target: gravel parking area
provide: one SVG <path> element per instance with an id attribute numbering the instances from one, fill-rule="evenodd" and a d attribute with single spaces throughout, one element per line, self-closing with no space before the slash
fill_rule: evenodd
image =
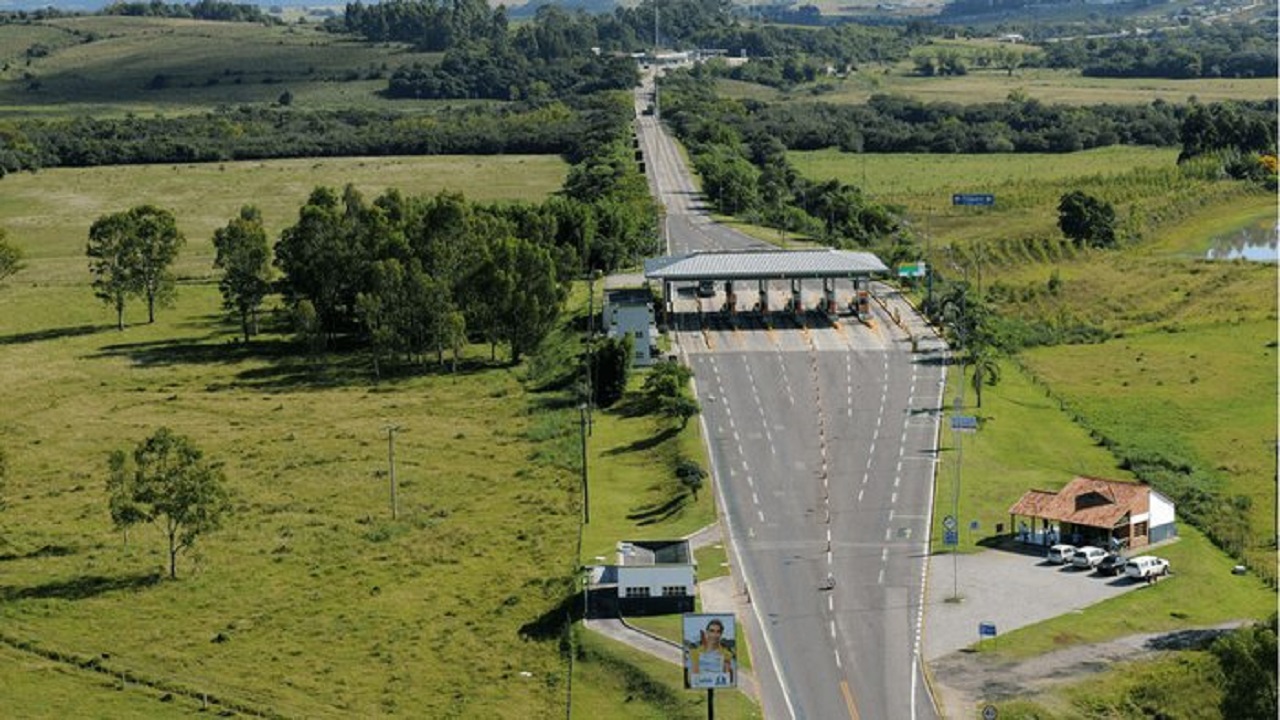
<path id="1" fill-rule="evenodd" d="M 1024 626 L 1068 613 L 1145 586 L 1144 582 L 1122 576 L 1106 577 L 1070 566 L 1050 565 L 1044 559 L 1045 548 L 1014 543 L 1008 546 L 965 555 L 936 555 L 931 560 L 929 568 L 923 647 L 924 659 L 929 662 L 978 642 L 979 623 L 995 623 L 998 635 Z M 947 602 L 958 593 L 963 602 Z"/>

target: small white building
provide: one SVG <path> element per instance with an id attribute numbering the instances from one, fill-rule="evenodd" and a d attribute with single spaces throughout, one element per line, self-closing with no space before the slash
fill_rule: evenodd
<path id="1" fill-rule="evenodd" d="M 689 543 L 685 540 L 652 540 L 648 541 L 622 541 L 617 544 L 617 564 L 592 568 L 588 601 L 592 615 L 648 615 L 693 612 L 696 593 L 696 566 Z"/>
<path id="2" fill-rule="evenodd" d="M 611 338 L 630 336 L 633 344 L 632 366 L 649 366 L 660 360 L 660 351 L 658 347 L 658 331 L 656 326 L 653 296 L 647 288 L 621 288 L 617 289 L 606 289 L 603 313 L 603 321 L 607 336 Z"/>

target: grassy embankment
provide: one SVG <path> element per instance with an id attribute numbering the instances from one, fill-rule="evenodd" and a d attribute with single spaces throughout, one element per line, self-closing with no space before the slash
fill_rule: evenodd
<path id="1" fill-rule="evenodd" d="M 565 168 L 557 159 L 506 157 L 355 160 L 56 170 L 6 177 L 0 222 L 29 257 L 29 267 L 0 289 L 5 308 L 0 329 L 0 378 L 7 390 L 0 435 L 11 461 L 1 560 L 0 615 L 15 663 L 0 702 L 6 708 L 73 706 L 79 711 L 140 718 L 192 712 L 205 692 L 218 703 L 271 714 L 313 717 L 413 713 L 523 717 L 562 713 L 567 679 L 557 637 L 544 637 L 575 580 L 578 506 L 576 412 L 529 409 L 549 405 L 523 382 L 525 370 L 489 365 L 487 347 L 470 349 L 464 373 L 427 372 L 375 384 L 362 357 L 298 355 L 286 337 L 268 332 L 248 347 L 234 343 L 236 328 L 222 316 L 211 276 L 211 233 L 248 201 L 260 205 L 273 235 L 290 223 L 313 185 L 353 182 L 369 197 L 392 185 L 411 195 L 455 188 L 475 199 L 538 198 L 561 183 Z M 203 537 L 196 554 L 183 558 L 177 583 L 158 579 L 163 559 L 159 535 L 144 527 L 124 538 L 111 528 L 104 491 L 105 454 L 132 445 L 163 423 L 192 436 L 212 458 L 225 462 L 236 510 L 222 531 Z M 98 215 L 150 201 L 173 209 L 188 240 L 176 308 L 160 311 L 156 323 L 114 331 L 112 313 L 92 298 L 82 252 L 88 226 Z M 385 487 L 386 424 L 403 424 L 396 448 L 402 519 L 390 520 Z M 654 715 L 647 695 L 630 706 Z M 140 320 L 136 304 L 125 317 Z"/>
<path id="2" fill-rule="evenodd" d="M 435 63 L 439 55 L 416 52 L 401 43 L 364 43 L 322 31 L 315 25 L 263 26 L 254 24 L 105 16 L 49 19 L 30 25 L 0 25 L 0 64 L 8 67 L 0 75 L 0 117 L 37 116 L 120 116 L 130 112 L 138 114 L 204 112 L 218 105 L 273 104 L 287 90 L 293 97 L 293 106 L 306 109 L 364 108 L 400 111 L 419 110 L 442 104 L 434 101 L 389 100 L 379 96 L 394 68 L 415 62 Z M 36 44 L 46 47 L 48 54 L 27 60 L 27 49 Z"/>
<path id="3" fill-rule="evenodd" d="M 1163 151 L 1112 149 L 1059 157 L 1052 162 L 1011 162 L 1005 157 L 848 156 L 841 168 L 833 154 L 797 154 L 797 162 L 810 177 L 836 177 L 857 184 L 865 171 L 870 192 L 903 205 L 934 237 L 934 265 L 952 278 L 967 270 L 975 281 L 980 261 L 985 288 L 1000 287 L 1006 307 L 1035 323 L 1086 322 L 1105 329 L 1110 339 L 1100 343 L 1037 348 L 1019 353 L 1018 364 L 1006 361 L 999 386 L 985 389 L 981 409 L 967 386 L 963 412 L 981 417 L 982 430 L 964 438 L 959 515 L 962 527 L 979 520 L 978 534 L 960 533 L 962 551 L 990 538 L 997 522 L 1010 529 L 1007 509 L 1027 488 L 1057 489 L 1077 473 L 1131 480 L 1122 457 L 1144 453 L 1188 462 L 1208 485 L 1226 496 L 1248 496 L 1249 560 L 1259 575 L 1232 576 L 1233 560 L 1183 521 L 1178 542 L 1157 551 L 1170 559 L 1176 576 L 1148 591 L 1128 594 L 1084 611 L 1006 634 L 993 652 L 1017 658 L 1138 632 L 1174 630 L 1243 618 L 1262 619 L 1275 610 L 1274 571 L 1274 439 L 1276 435 L 1276 300 L 1274 264 L 1201 260 L 1214 237 L 1238 228 L 1275 222 L 1274 198 L 1240 184 L 1186 181 L 1147 166 Z M 1118 669 L 1033 702 L 1000 704 L 1001 715 L 1051 710 L 1068 718 L 1088 707 L 1191 708 L 1194 713 L 1216 713 L 1217 690 L 1205 693 L 1204 654 L 1190 652 Z M 1141 242 L 1119 251 L 1065 252 L 1050 243 L 1021 243 L 1018 238 L 1053 234 L 1058 194 L 1077 188 L 1112 199 L 1119 215 L 1140 218 Z M 986 185 L 960 187 L 958 191 L 995 191 L 998 206 L 980 211 L 940 207 L 949 193 L 947 179 L 988 177 Z M 938 476 L 938 507 L 949 508 L 957 454 L 945 450 Z M 1160 681 L 1162 692 L 1146 695 L 1134 677 Z M 958 372 L 950 373 L 947 398 L 960 394 Z M 943 244 L 953 245 L 959 267 L 949 267 Z M 1151 210 L 1129 212 L 1135 203 Z"/>
<path id="4" fill-rule="evenodd" d="M 1275 78 L 1206 78 L 1183 80 L 1152 78 L 1099 78 L 1082 76 L 1078 70 L 1038 68 L 1018 68 L 1011 75 L 999 68 L 981 68 L 971 61 L 968 75 L 947 77 L 924 77 L 916 74 L 914 61 L 906 60 L 898 63 L 866 63 L 848 77 L 823 79 L 785 91 L 753 83 L 729 80 L 718 81 L 717 90 L 723 96 L 777 102 L 828 102 L 838 104 L 862 104 L 875 94 L 901 95 L 928 102 L 976 103 L 1005 101 L 1011 93 L 1020 93 L 1044 103 L 1069 105 L 1124 104 L 1147 104 L 1159 99 L 1172 103 L 1184 103 L 1192 96 L 1203 102 L 1230 100 L 1258 100 L 1276 97 Z M 939 41 L 916 49 L 916 53 L 936 54 L 943 47 L 971 57 L 997 44 L 989 40 Z M 1000 45 L 1018 51 L 1027 51 L 1027 46 Z"/>

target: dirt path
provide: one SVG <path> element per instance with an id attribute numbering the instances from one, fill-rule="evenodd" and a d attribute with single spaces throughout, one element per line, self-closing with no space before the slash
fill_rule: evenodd
<path id="1" fill-rule="evenodd" d="M 957 720 L 978 717 L 983 704 L 1044 691 L 1058 685 L 1072 683 L 1108 668 L 1112 663 L 1147 658 L 1163 651 L 1205 646 L 1221 634 L 1244 625 L 1248 621 L 1235 621 L 1215 626 L 1173 632 L 1134 635 L 1103 643 L 1070 647 L 1025 660 L 1015 661 L 967 651 L 953 652 L 930 663 L 934 689 L 943 715 Z"/>

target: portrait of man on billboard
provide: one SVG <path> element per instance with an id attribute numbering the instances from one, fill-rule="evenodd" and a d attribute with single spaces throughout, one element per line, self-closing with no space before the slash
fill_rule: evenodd
<path id="1" fill-rule="evenodd" d="M 683 632 L 685 665 L 685 684 L 687 689 L 715 689 L 736 687 L 736 634 L 735 619 L 732 614 L 718 614 L 692 613 L 683 615 Z"/>

